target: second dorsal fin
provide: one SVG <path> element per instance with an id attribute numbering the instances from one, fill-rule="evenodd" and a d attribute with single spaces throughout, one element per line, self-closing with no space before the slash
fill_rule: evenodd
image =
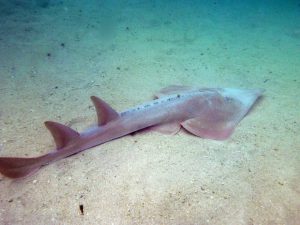
<path id="1" fill-rule="evenodd" d="M 97 114 L 98 121 L 98 125 L 100 126 L 104 125 L 113 120 L 119 117 L 119 115 L 111 106 L 101 99 L 95 96 L 91 96 L 91 99 L 95 107 Z"/>
<path id="2" fill-rule="evenodd" d="M 53 137 L 57 147 L 57 151 L 58 150 L 64 147 L 71 141 L 80 136 L 80 134 L 76 131 L 66 126 L 56 122 L 51 121 L 47 121 L 46 120 L 45 125 L 51 133 Z"/>

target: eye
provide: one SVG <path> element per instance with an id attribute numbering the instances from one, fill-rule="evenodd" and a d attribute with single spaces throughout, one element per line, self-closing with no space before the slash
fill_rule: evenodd
<path id="1" fill-rule="evenodd" d="M 233 102 L 233 99 L 229 97 L 225 97 L 225 101 L 229 103 Z"/>

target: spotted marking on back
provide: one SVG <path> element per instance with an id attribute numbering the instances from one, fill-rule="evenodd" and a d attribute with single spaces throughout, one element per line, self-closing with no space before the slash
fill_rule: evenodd
<path id="1" fill-rule="evenodd" d="M 204 89 L 200 89 L 198 90 L 190 91 L 179 94 L 174 94 L 167 97 L 161 98 L 156 99 L 150 102 L 145 103 L 134 108 L 129 109 L 120 113 L 121 116 L 127 115 L 127 114 L 135 112 L 144 110 L 153 106 L 158 106 L 156 105 L 163 104 L 169 102 L 178 100 L 178 99 L 190 97 L 196 95 L 197 95 L 200 93 L 204 93 L 209 91 L 212 92 L 216 92 L 213 90 Z"/>

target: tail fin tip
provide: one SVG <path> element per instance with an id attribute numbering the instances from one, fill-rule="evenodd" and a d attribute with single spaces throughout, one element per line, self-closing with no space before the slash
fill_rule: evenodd
<path id="1" fill-rule="evenodd" d="M 25 158 L 5 157 L 0 157 L 0 173 L 7 177 L 15 179 L 18 178 L 24 177 L 33 173 L 39 169 L 42 165 L 36 162 L 39 160 L 36 158 Z"/>

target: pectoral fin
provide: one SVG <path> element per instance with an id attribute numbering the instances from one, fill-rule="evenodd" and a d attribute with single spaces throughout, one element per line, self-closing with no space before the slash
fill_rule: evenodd
<path id="1" fill-rule="evenodd" d="M 207 103 L 204 108 L 202 108 L 201 112 L 197 117 L 191 118 L 181 123 L 181 124 L 186 130 L 195 135 L 204 138 L 219 140 L 223 140 L 228 138 L 233 133 L 234 129 L 241 120 L 247 113 L 251 109 L 257 98 L 264 92 L 261 89 L 245 90 L 227 88 L 225 89 L 219 89 L 217 95 L 210 99 L 205 99 Z"/>
<path id="2" fill-rule="evenodd" d="M 233 133 L 234 129 L 234 124 L 224 121 L 214 121 L 206 120 L 205 118 L 197 117 L 185 121 L 180 124 L 189 132 L 197 136 L 204 138 L 219 140 L 223 140 L 228 138 Z"/>
<path id="3" fill-rule="evenodd" d="M 179 132 L 181 128 L 181 126 L 179 122 L 173 122 L 171 123 L 167 123 L 154 126 L 150 128 L 151 131 L 155 131 L 163 134 L 168 134 L 173 135 Z"/>

